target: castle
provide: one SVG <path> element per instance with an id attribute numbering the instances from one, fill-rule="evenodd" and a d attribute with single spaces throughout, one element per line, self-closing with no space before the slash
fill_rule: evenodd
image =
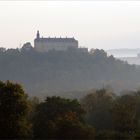
<path id="1" fill-rule="evenodd" d="M 70 48 L 72 48 L 77 49 L 78 47 L 78 41 L 73 38 L 66 38 L 68 37 L 64 38 L 59 37 L 61 38 L 53 38 L 47 37 L 49 38 L 44 38 L 42 37 L 41 39 L 40 34 L 38 30 L 37 33 L 36 37 L 34 41 L 34 49 L 39 52 L 47 52 L 51 50 L 61 51 L 65 51 L 69 49 Z"/>

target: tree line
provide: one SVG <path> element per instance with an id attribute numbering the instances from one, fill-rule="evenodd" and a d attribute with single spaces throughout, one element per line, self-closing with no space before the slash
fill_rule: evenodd
<path id="1" fill-rule="evenodd" d="M 70 99 L 57 96 L 47 97 L 44 101 L 40 101 L 37 97 L 31 98 L 26 94 L 21 85 L 9 81 L 5 82 L 0 81 L 0 139 L 57 139 L 55 140 L 64 139 L 68 139 L 75 140 L 73 139 L 105 140 L 139 140 L 140 138 L 140 91 L 128 91 L 122 95 L 118 96 L 111 91 L 103 88 L 103 89 L 94 90 L 89 93 L 80 99 Z"/>

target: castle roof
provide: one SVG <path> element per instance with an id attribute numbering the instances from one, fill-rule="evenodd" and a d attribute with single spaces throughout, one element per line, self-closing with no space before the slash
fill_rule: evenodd
<path id="1" fill-rule="evenodd" d="M 59 37 L 61 38 L 55 38 L 57 37 L 53 38 L 47 37 L 49 38 L 36 38 L 35 41 L 37 41 L 41 42 L 39 41 L 44 42 L 79 42 L 73 38 L 63 38 Z"/>

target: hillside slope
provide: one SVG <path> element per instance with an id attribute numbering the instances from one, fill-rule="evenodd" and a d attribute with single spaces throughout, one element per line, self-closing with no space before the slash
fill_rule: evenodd
<path id="1" fill-rule="evenodd" d="M 46 94 L 58 92 L 74 91 L 78 91 L 89 90 L 93 88 L 103 87 L 108 85 L 112 87 L 115 91 L 120 91 L 124 89 L 134 89 L 139 87 L 140 83 L 140 68 L 134 65 L 130 65 L 125 62 L 116 59 L 112 56 L 107 56 L 106 52 L 102 50 L 97 50 L 89 52 L 82 52 L 74 50 L 69 50 L 65 52 L 61 51 L 51 51 L 47 53 L 39 53 L 33 50 L 28 51 L 15 49 L 8 49 L 8 50 L 0 52 L 0 80 L 8 80 L 15 81 L 22 84 L 25 88 L 28 93 L 32 95 L 38 95 L 42 96 Z"/>

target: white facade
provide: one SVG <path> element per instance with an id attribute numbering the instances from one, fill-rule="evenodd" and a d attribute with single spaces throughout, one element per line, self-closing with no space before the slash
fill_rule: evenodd
<path id="1" fill-rule="evenodd" d="M 65 51 L 69 48 L 78 48 L 78 41 L 73 38 L 40 38 L 39 32 L 38 31 L 36 39 L 34 41 L 34 47 L 36 51 L 41 52 L 47 52 L 51 50 L 61 51 Z"/>

